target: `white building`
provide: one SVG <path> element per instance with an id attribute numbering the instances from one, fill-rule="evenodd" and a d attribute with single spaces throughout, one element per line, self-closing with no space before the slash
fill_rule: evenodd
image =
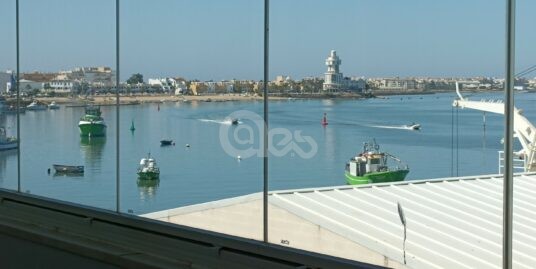
<path id="1" fill-rule="evenodd" d="M 87 82 L 90 86 L 107 87 L 111 87 L 115 86 L 116 76 L 116 72 L 109 67 L 80 67 L 74 69 L 70 71 L 63 71 L 55 78 L 58 80 L 72 80 L 82 82 Z"/>
<path id="2" fill-rule="evenodd" d="M 326 64 L 328 68 L 327 72 L 325 73 L 325 77 L 323 85 L 323 91 L 364 91 L 366 87 L 366 81 L 361 78 L 350 78 L 344 77 L 339 67 L 342 62 L 340 58 L 336 55 L 336 51 L 332 50 L 329 57 L 326 60 Z"/>
<path id="3" fill-rule="evenodd" d="M 19 82 L 20 92 L 29 92 L 34 90 L 38 90 L 40 91 L 43 87 L 43 83 L 24 79 L 20 79 Z M 11 88 L 14 90 L 15 90 L 15 88 Z"/>
<path id="4" fill-rule="evenodd" d="M 175 90 L 175 95 L 179 95 L 187 93 L 187 91 L 188 89 L 185 81 L 177 81 L 177 84 Z"/>
<path id="5" fill-rule="evenodd" d="M 74 89 L 78 83 L 75 82 L 71 80 L 55 80 L 45 84 L 45 85 L 48 84 L 48 87 L 45 88 L 45 91 L 53 91 L 57 93 L 69 93 L 73 92 Z"/>
<path id="6" fill-rule="evenodd" d="M 177 90 L 178 85 L 177 81 L 175 79 L 171 78 L 159 78 L 153 79 L 149 78 L 147 83 L 152 86 L 156 86 L 160 87 L 163 91 L 167 92 L 171 91 L 175 91 L 176 88 Z"/>
<path id="7" fill-rule="evenodd" d="M 10 71 L 6 71 L 4 72 L 0 72 L 0 93 L 4 93 L 9 92 L 9 91 L 11 87 L 11 80 L 12 72 Z"/>
<path id="8" fill-rule="evenodd" d="M 343 74 L 339 72 L 339 67 L 341 64 L 341 59 L 336 55 L 336 51 L 332 50 L 329 57 L 327 58 L 325 64 L 329 67 L 325 75 L 325 79 L 323 85 L 323 91 L 339 90 L 343 88 Z"/>

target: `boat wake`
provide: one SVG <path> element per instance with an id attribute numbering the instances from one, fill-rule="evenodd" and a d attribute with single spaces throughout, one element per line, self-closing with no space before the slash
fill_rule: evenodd
<path id="1" fill-rule="evenodd" d="M 206 122 L 214 123 L 219 124 L 228 125 L 232 125 L 233 123 L 234 122 L 230 119 L 219 120 L 205 119 L 198 119 L 199 121 Z M 238 124 L 242 124 L 242 122 L 240 121 L 238 121 Z"/>
<path id="2" fill-rule="evenodd" d="M 391 126 L 385 125 L 369 125 L 369 127 L 377 128 L 392 129 L 409 130 L 414 130 L 415 128 L 411 127 L 413 126 L 403 125 L 395 125 Z"/>

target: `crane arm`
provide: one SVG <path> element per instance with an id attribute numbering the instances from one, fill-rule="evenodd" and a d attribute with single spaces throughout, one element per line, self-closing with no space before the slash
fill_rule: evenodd
<path id="1" fill-rule="evenodd" d="M 525 171 L 536 171 L 536 129 L 528 119 L 522 115 L 522 110 L 518 109 L 514 107 L 514 135 L 520 142 L 523 148 L 523 151 L 527 159 Z M 459 91 L 458 82 L 456 82 L 456 89 L 459 99 L 453 101 L 453 106 L 457 107 L 473 109 L 498 114 L 504 114 L 505 107 L 501 100 L 490 100 L 472 101 L 464 98 Z"/>

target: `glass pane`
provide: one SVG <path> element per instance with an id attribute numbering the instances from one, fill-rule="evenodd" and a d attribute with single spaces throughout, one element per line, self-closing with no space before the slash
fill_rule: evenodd
<path id="1" fill-rule="evenodd" d="M 501 194 L 495 192 L 501 179 L 495 177 L 480 181 L 474 179 L 498 172 L 498 155 L 504 130 L 504 116 L 478 110 L 453 107 L 453 102 L 457 99 L 456 82 L 460 83 L 463 97 L 473 100 L 502 98 L 503 94 L 500 76 L 504 77 L 504 20 L 504 4 L 499 2 L 469 1 L 463 7 L 449 2 L 386 1 L 281 1 L 273 0 L 271 4 L 270 131 L 274 133 L 270 158 L 269 239 L 271 243 L 392 267 L 428 268 L 432 267 L 453 268 L 463 265 L 471 267 L 491 267 L 500 265 Z M 447 177 L 460 178 L 466 176 L 465 180 L 443 180 Z M 491 197 L 481 194 L 489 190 Z"/>
<path id="2" fill-rule="evenodd" d="M 56 1 L 21 1 L 20 11 L 21 17 L 21 69 L 22 75 L 21 90 L 24 97 L 23 101 L 26 111 L 21 118 L 21 171 L 22 191 L 68 201 L 109 209 L 115 209 L 115 108 L 107 105 L 113 102 L 108 95 L 103 102 L 92 97 L 91 93 L 98 91 L 110 92 L 114 85 L 115 69 L 115 4 L 106 0 L 91 1 L 79 1 L 58 0 Z M 92 105 L 100 106 L 102 117 L 94 116 L 90 119 L 86 116 L 87 112 L 86 108 Z"/>
<path id="3" fill-rule="evenodd" d="M 17 136 L 17 123 L 16 119 L 17 115 L 15 84 L 16 62 L 16 18 L 15 1 L 4 1 L 0 10 L 0 31 L 4 37 L 0 45 L 0 188 L 17 189 L 17 180 L 18 176 L 17 169 L 17 153 L 15 136 Z"/>
<path id="4" fill-rule="evenodd" d="M 513 235 L 512 256 L 515 267 L 521 264 L 530 267 L 532 262 L 521 258 L 527 255 L 531 256 L 533 251 L 523 248 L 535 234 L 535 229 L 525 229 L 526 225 L 536 217 L 536 210 L 531 202 L 534 196 L 536 164 L 536 130 L 535 126 L 536 120 L 536 64 L 534 60 L 535 52 L 533 47 L 536 37 L 532 25 L 536 24 L 536 19 L 531 11 L 536 8 L 536 4 L 532 1 L 522 0 L 516 2 L 516 45 L 515 58 L 516 62 L 515 69 L 516 78 L 514 86 L 514 118 L 513 169 L 513 173 L 528 172 L 528 174 L 514 175 L 513 202 Z"/>
<path id="5" fill-rule="evenodd" d="M 228 1 L 123 1 L 121 10 L 122 40 L 121 53 L 121 79 L 126 90 L 121 102 L 133 104 L 121 107 L 121 195 L 122 211 L 170 222 L 256 239 L 262 239 L 261 195 L 245 196 L 262 191 L 262 159 L 257 155 L 260 127 L 256 121 L 264 107 L 255 94 L 262 78 L 263 41 L 262 37 L 263 1 Z M 158 177 L 153 172 L 150 159 L 154 159 L 159 170 Z"/>

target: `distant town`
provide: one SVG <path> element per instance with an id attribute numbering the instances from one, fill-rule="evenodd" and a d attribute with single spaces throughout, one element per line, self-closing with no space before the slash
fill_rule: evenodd
<path id="1" fill-rule="evenodd" d="M 278 96 L 299 96 L 312 97 L 317 96 L 358 95 L 420 94 L 455 90 L 455 81 L 463 81 L 463 90 L 475 91 L 502 90 L 504 83 L 504 78 L 484 77 L 475 77 L 467 78 L 461 77 L 441 78 L 419 77 L 387 77 L 370 78 L 351 76 L 344 76 L 340 68 L 342 61 L 335 51 L 331 51 L 326 60 L 327 71 L 323 75 L 307 77 L 297 80 L 285 75 L 279 75 L 268 84 L 269 95 Z M 116 72 L 109 67 L 78 67 L 71 70 L 54 72 L 39 72 L 21 73 L 20 82 L 20 91 L 23 96 L 63 96 L 108 94 L 115 91 Z M 251 96 L 261 96 L 263 91 L 263 82 L 252 80 L 239 80 L 235 79 L 218 81 L 200 81 L 179 76 L 173 77 L 146 78 L 139 72 L 120 84 L 120 91 L 126 94 L 134 94 L 155 93 L 171 95 L 200 95 L 239 94 Z M 0 72 L 0 94 L 5 95 L 15 95 L 15 80 L 14 71 L 9 71 Z M 520 77 L 516 79 L 515 90 L 536 90 L 536 78 L 530 79 Z"/>

